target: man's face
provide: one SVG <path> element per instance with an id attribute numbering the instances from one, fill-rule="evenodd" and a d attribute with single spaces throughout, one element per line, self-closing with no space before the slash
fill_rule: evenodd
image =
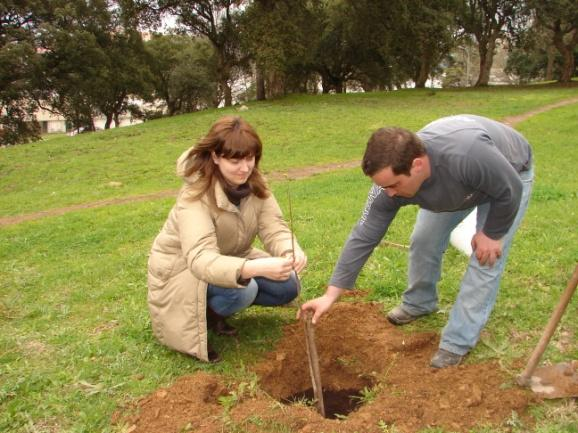
<path id="1" fill-rule="evenodd" d="M 398 197 L 411 198 L 416 194 L 424 180 L 416 171 L 414 166 L 412 166 L 409 176 L 403 174 L 397 175 L 393 173 L 391 167 L 387 167 L 382 169 L 375 174 L 371 178 L 376 185 L 380 186 L 389 197 L 400 196 Z"/>

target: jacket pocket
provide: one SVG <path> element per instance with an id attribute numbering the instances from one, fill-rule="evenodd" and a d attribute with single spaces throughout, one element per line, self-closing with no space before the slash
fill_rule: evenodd
<path id="1" fill-rule="evenodd" d="M 173 271 L 178 258 L 175 254 L 168 254 L 153 250 L 151 253 L 148 261 L 149 281 L 154 281 L 155 285 L 164 284 L 173 275 Z"/>

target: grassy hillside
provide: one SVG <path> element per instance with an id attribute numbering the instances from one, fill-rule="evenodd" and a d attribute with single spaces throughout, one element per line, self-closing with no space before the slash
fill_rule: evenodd
<path id="1" fill-rule="evenodd" d="M 0 432 L 116 432 L 122 429 L 109 423 L 115 409 L 183 375 L 202 370 L 234 376 L 247 375 L 247 367 L 271 348 L 283 325 L 294 320 L 295 309 L 250 308 L 232 321 L 242 332 L 236 345 L 221 337 L 214 342 L 225 360 L 217 365 L 207 365 L 164 348 L 152 336 L 146 303 L 146 262 L 151 242 L 164 222 L 173 198 L 86 210 L 0 228 Z M 536 165 L 536 184 L 531 205 L 515 242 L 494 313 L 479 343 L 466 362 L 497 358 L 514 374 L 514 360 L 525 360 L 536 343 L 578 259 L 578 183 L 575 167 L 578 156 L 578 103 L 539 115 L 517 125 L 534 146 Z M 1 190 L 0 200 L 3 216 L 102 198 L 178 187 L 173 174 L 175 158 L 219 116 L 232 110 L 217 110 L 148 123 L 140 126 L 74 137 L 61 137 L 32 145 L 0 150 Z M 297 97 L 252 105 L 243 115 L 256 126 L 266 144 L 265 170 L 358 159 L 370 132 L 383 124 L 398 124 L 416 128 L 440 115 L 467 111 L 500 118 L 576 95 L 576 89 L 490 89 L 483 91 L 407 91 L 388 94 Z M 346 235 L 361 213 L 369 183 L 357 168 L 290 182 L 277 182 L 272 187 L 283 208 L 287 209 L 287 188 L 291 190 L 296 233 L 309 258 L 309 266 L 303 277 L 304 297 L 309 299 L 323 292 Z M 404 251 L 383 246 L 376 250 L 358 280 L 357 287 L 369 291 L 369 299 L 381 302 L 386 310 L 397 303 L 404 289 L 407 258 Z M 571 401 L 538 404 L 533 408 L 537 421 L 536 426 L 510 425 L 492 432 L 577 433 L 578 416 Z M 446 255 L 440 289 L 441 313 L 420 321 L 409 329 L 442 331 L 467 260 L 451 248 Z M 578 303 L 574 298 L 543 359 L 553 362 L 578 358 Z M 404 207 L 387 235 L 390 241 L 407 244 L 417 209 Z M 112 180 L 124 182 L 117 190 L 106 185 Z"/>
<path id="2" fill-rule="evenodd" d="M 497 119 L 525 112 L 546 104 L 578 95 L 578 88 L 540 87 L 532 86 L 524 88 L 503 88 L 448 90 L 407 90 L 398 92 L 344 95 L 294 96 L 285 99 L 249 104 L 249 111 L 238 113 L 234 108 L 214 110 L 148 122 L 141 125 L 71 137 L 61 136 L 33 144 L 0 149 L 0 216 L 14 215 L 114 197 L 119 197 L 176 188 L 180 183 L 174 174 L 174 163 L 177 157 L 207 131 L 212 122 L 224 114 L 239 113 L 255 126 L 265 144 L 263 170 L 267 171 L 358 159 L 371 131 L 385 125 L 396 125 L 417 129 L 439 116 L 469 112 Z"/>

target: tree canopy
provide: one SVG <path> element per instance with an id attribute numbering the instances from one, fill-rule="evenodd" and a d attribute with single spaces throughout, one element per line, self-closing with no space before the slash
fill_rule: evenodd
<path id="1" fill-rule="evenodd" d="M 0 144 L 12 144 L 37 139 L 40 133 L 33 114 L 40 107 L 63 116 L 75 128 L 94 129 L 95 116 L 105 116 L 105 129 L 119 123 L 119 117 L 125 113 L 139 114 L 132 101 L 148 101 L 168 115 L 234 103 L 240 77 L 252 83 L 244 95 L 254 94 L 257 99 L 273 98 L 294 92 L 345 92 L 349 90 L 372 91 L 410 86 L 424 87 L 428 79 L 443 77 L 447 85 L 462 85 L 469 82 L 469 76 L 479 71 L 475 86 L 489 85 L 493 58 L 499 42 L 507 42 L 512 55 L 506 72 L 523 80 L 555 77 L 567 84 L 576 73 L 576 48 L 578 44 L 578 4 L 572 0 L 537 1 L 485 0 L 418 0 L 410 2 L 399 0 L 194 0 L 4 0 L 0 6 Z M 154 34 L 168 16 L 173 16 L 176 24 L 172 34 Z M 457 61 L 459 50 L 467 51 L 467 61 Z M 143 29 L 154 35 L 149 42 L 143 40 Z M 479 62 L 479 67 L 472 67 L 470 60 Z"/>
<path id="2" fill-rule="evenodd" d="M 531 0 L 530 5 L 532 10 L 537 24 L 547 30 L 553 45 L 559 52 L 563 60 L 563 65 L 561 69 L 560 82 L 566 83 L 570 82 L 572 77 L 576 73 L 575 52 L 578 42 L 578 3 L 574 0 L 563 0 L 541 1 Z"/>
<path id="3" fill-rule="evenodd" d="M 31 81 L 31 77 L 35 76 L 38 69 L 39 57 L 37 53 L 34 38 L 34 31 L 37 26 L 37 17 L 36 13 L 40 8 L 40 2 L 30 1 L 15 1 L 11 0 L 0 3 L 0 145 L 9 145 L 31 141 L 39 138 L 39 125 L 31 118 L 37 107 L 33 95 L 35 89 Z"/>
<path id="4" fill-rule="evenodd" d="M 210 42 L 203 38 L 192 38 L 182 35 L 157 35 L 145 44 L 150 60 L 149 64 L 153 78 L 153 97 L 162 100 L 169 115 L 177 114 L 201 109 L 213 105 L 217 92 L 215 52 Z"/>

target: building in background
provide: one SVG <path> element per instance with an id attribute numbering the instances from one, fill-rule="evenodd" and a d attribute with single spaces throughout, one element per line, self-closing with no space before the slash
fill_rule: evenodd
<path id="1" fill-rule="evenodd" d="M 75 132 L 71 126 L 67 123 L 64 117 L 43 109 L 39 109 L 36 113 L 35 117 L 40 126 L 42 134 L 59 133 L 73 133 Z M 121 127 L 142 123 L 142 119 L 136 119 L 128 113 L 119 117 Z M 105 122 L 106 120 L 104 116 L 99 116 L 94 118 L 94 123 L 97 130 L 104 129 Z M 113 128 L 114 124 L 110 127 Z"/>

